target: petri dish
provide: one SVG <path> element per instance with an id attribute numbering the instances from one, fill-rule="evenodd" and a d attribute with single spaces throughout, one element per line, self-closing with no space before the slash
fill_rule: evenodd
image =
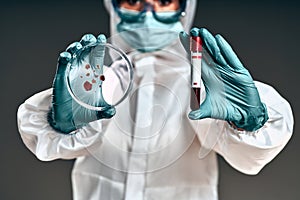
<path id="1" fill-rule="evenodd" d="M 67 74 L 66 76 L 67 88 L 74 101 L 87 109 L 100 111 L 109 107 L 116 106 L 122 102 L 128 95 L 131 89 L 133 80 L 133 70 L 132 63 L 124 52 L 119 48 L 108 43 L 102 44 L 95 44 L 86 46 L 74 53 L 72 58 L 67 67 Z"/>

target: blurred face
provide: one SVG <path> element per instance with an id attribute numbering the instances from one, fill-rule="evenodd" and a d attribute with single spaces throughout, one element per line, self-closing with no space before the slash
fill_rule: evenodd
<path id="1" fill-rule="evenodd" d="M 178 39 L 178 33 L 183 30 L 183 28 L 180 19 L 185 8 L 185 1 L 181 0 L 113 0 L 113 5 L 121 20 L 117 25 L 117 30 L 129 46 L 141 52 L 151 52 L 161 50 Z"/>
<path id="2" fill-rule="evenodd" d="M 174 11 L 178 10 L 180 7 L 180 5 L 179 0 L 121 0 L 120 4 L 120 8 L 124 8 L 129 10 L 138 11 L 143 11 L 144 9 L 148 9 L 147 6 L 150 5 L 152 6 L 153 10 L 157 12 Z"/>

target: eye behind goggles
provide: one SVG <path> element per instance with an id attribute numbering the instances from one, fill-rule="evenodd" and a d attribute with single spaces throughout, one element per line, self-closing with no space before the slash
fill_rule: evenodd
<path id="1" fill-rule="evenodd" d="M 186 0 L 178 0 L 175 2 L 179 5 L 172 6 L 171 4 L 175 4 L 173 0 L 154 0 L 152 4 L 147 2 L 144 0 L 112 0 L 113 6 L 115 10 L 119 16 L 123 21 L 130 22 L 137 22 L 144 19 L 147 11 L 151 11 L 155 19 L 161 22 L 166 23 L 172 23 L 178 21 L 181 16 L 184 16 L 184 12 L 186 7 Z M 174 7 L 178 7 L 175 10 Z"/>

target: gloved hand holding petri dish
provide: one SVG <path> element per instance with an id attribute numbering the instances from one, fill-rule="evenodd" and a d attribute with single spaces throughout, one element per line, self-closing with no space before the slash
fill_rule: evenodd
<path id="1" fill-rule="evenodd" d="M 73 99 L 80 105 L 88 109 L 93 110 L 100 111 L 109 107 L 114 107 L 123 101 L 127 96 L 131 88 L 133 77 L 133 71 L 131 62 L 123 51 L 109 43 L 94 43 L 85 46 L 74 54 L 67 67 L 67 74 L 66 79 L 68 91 Z"/>

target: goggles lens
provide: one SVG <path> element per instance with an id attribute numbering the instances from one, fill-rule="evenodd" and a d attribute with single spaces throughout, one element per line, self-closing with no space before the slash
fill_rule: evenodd
<path id="1" fill-rule="evenodd" d="M 122 19 L 126 21 L 130 21 L 132 22 L 140 20 L 144 16 L 147 11 L 152 11 L 155 18 L 161 22 L 170 23 L 178 20 L 182 12 L 184 11 L 186 3 L 186 0 L 154 0 L 150 1 L 146 0 L 113 0 L 113 4 L 115 8 L 115 9 L 121 18 Z M 172 16 L 170 16 L 166 18 L 164 14 L 164 13 L 168 12 L 172 12 L 175 14 Z"/>
<path id="2" fill-rule="evenodd" d="M 152 9 L 156 12 L 173 11 L 179 10 L 180 6 L 179 0 L 155 0 L 148 2 L 150 1 L 136 0 L 122 0 L 118 2 L 119 8 L 124 8 L 129 10 L 138 11 L 140 12 L 148 9 L 147 7 L 150 5 L 152 5 Z"/>

